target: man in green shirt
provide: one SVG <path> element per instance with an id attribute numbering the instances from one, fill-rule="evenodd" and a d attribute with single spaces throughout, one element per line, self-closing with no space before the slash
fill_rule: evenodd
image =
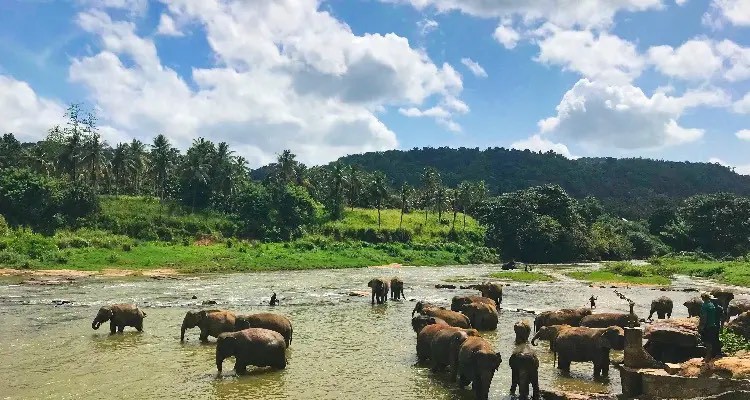
<path id="1" fill-rule="evenodd" d="M 713 296 L 709 292 L 704 292 L 700 295 L 703 302 L 701 306 L 698 328 L 700 334 L 703 342 L 706 347 L 706 361 L 718 356 L 721 348 L 720 338 L 719 340 L 720 324 L 718 311 L 712 300 Z"/>

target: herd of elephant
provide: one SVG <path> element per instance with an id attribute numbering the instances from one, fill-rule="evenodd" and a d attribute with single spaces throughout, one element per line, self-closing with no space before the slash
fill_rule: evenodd
<path id="1" fill-rule="evenodd" d="M 498 308 L 502 302 L 503 288 L 501 284 L 486 282 L 470 287 L 481 292 L 481 296 L 456 296 L 452 298 L 450 309 L 421 301 L 417 302 L 412 312 L 411 326 L 417 334 L 416 353 L 420 363 L 429 363 L 435 373 L 449 368 L 449 378 L 463 388 L 470 383 L 477 400 L 487 400 L 491 382 L 502 361 L 502 355 L 478 332 L 498 329 Z M 538 340 L 549 341 L 558 369 L 569 372 L 571 362 L 592 362 L 594 377 L 609 375 L 610 351 L 624 349 L 624 327 L 639 326 L 640 321 L 631 308 L 631 313 L 592 313 L 591 308 L 563 309 L 539 313 L 534 320 L 534 335 L 529 342 L 532 328 L 525 320 L 514 324 L 515 344 L 508 361 L 511 371 L 511 394 L 518 389 L 521 398 L 527 399 L 532 388 L 532 398 L 539 399 L 538 369 L 539 360 L 533 348 Z M 235 371 L 241 376 L 249 365 L 282 369 L 286 367 L 286 350 L 292 343 L 293 328 L 290 320 L 282 315 L 271 313 L 240 315 L 227 310 L 211 309 L 187 312 L 182 323 L 180 340 L 184 342 L 186 329 L 200 328 L 200 342 L 208 342 L 208 336 L 216 337 L 216 367 L 220 374 L 225 358 L 235 357 Z M 93 330 L 109 320 L 111 334 L 122 332 L 127 325 L 141 331 L 146 313 L 133 304 L 117 304 L 101 307 L 92 323 Z M 388 300 L 389 292 L 393 301 L 403 298 L 403 282 L 398 278 L 389 279 L 377 278 L 368 282 L 372 295 L 372 304 L 383 304 Z M 750 302 L 733 302 L 733 293 L 715 289 L 711 293 L 729 309 L 728 316 L 750 310 Z M 652 301 L 649 320 L 655 312 L 659 318 L 671 317 L 673 306 L 672 300 L 663 296 Z M 684 303 L 691 317 L 698 314 L 700 307 L 700 297 Z"/>

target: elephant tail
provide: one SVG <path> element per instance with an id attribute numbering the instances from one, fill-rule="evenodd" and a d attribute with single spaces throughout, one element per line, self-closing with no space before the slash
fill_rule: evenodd
<path id="1" fill-rule="evenodd" d="M 290 326 L 289 342 L 289 346 L 291 346 L 293 335 L 293 328 L 294 327 Z"/>

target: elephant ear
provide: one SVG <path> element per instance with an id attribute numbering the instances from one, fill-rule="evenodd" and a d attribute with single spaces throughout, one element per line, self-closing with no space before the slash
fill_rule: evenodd
<path id="1" fill-rule="evenodd" d="M 104 315 L 111 319 L 114 315 L 114 309 L 110 306 L 104 306 L 100 308 L 99 313 L 102 315 Z"/>
<path id="2" fill-rule="evenodd" d="M 601 348 L 612 348 L 616 343 L 617 339 L 619 335 L 619 331 L 618 327 L 614 326 L 610 326 L 604 330 L 599 334 L 599 344 Z"/>
<path id="3" fill-rule="evenodd" d="M 375 282 L 374 278 L 372 281 L 371 279 L 368 283 L 368 287 L 371 287 L 372 288 L 374 284 L 374 280 Z"/>
<path id="4" fill-rule="evenodd" d="M 495 371 L 497 371 L 499 368 L 502 362 L 502 357 L 500 352 L 494 354 L 496 363 Z"/>

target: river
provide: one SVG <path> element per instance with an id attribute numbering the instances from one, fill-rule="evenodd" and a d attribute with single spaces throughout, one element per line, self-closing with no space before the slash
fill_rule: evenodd
<path id="1" fill-rule="evenodd" d="M 144 278 L 91 278 L 61 286 L 35 286 L 0 281 L 0 374 L 5 380 L 0 387 L 0 399 L 95 399 L 110 397 L 192 399 L 228 399 L 232 398 L 285 399 L 472 399 L 470 390 L 459 390 L 442 376 L 431 373 L 428 368 L 416 365 L 415 336 L 409 323 L 414 301 L 394 302 L 372 307 L 368 298 L 348 296 L 350 291 L 367 291 L 367 281 L 373 277 L 399 275 L 404 281 L 406 298 L 448 304 L 452 295 L 477 293 L 469 290 L 437 290 L 433 285 L 457 276 L 474 277 L 478 280 L 498 267 L 471 266 L 434 268 L 422 267 L 348 269 L 198 276 L 159 280 Z M 217 300 L 218 307 L 246 313 L 272 310 L 289 316 L 294 326 L 294 341 L 288 352 L 288 367 L 282 371 L 255 370 L 249 376 L 235 377 L 232 359 L 226 361 L 223 376 L 217 377 L 213 344 L 200 345 L 197 329 L 187 331 L 185 344 L 179 342 L 180 326 L 186 310 L 204 308 L 202 300 Z M 598 296 L 599 311 L 628 311 L 627 303 L 616 296 L 612 288 L 592 287 L 570 279 L 556 282 L 531 284 L 513 283 L 506 287 L 498 331 L 482 333 L 503 354 L 503 362 L 493 381 L 490 399 L 506 399 L 510 383 L 510 371 L 506 363 L 512 347 L 514 321 L 533 321 L 533 315 L 515 309 L 541 310 L 585 306 L 590 295 Z M 569 377 L 564 377 L 552 366 L 552 356 L 544 342 L 537 348 L 541 360 L 540 379 L 542 388 L 602 392 L 620 392 L 619 373 L 612 367 L 609 381 L 593 381 L 591 363 L 574 363 Z M 139 304 L 147 313 L 142 334 L 127 327 L 125 334 L 109 336 L 106 322 L 98 332 L 91 329 L 91 321 L 101 305 L 130 301 Z M 645 318 L 651 300 L 666 293 L 675 301 L 675 316 L 687 316 L 682 303 L 697 293 L 632 287 L 619 290 L 637 302 L 636 313 Z M 282 303 L 274 308 L 262 305 L 276 291 Z M 67 300 L 73 303 L 56 307 L 54 300 Z"/>

